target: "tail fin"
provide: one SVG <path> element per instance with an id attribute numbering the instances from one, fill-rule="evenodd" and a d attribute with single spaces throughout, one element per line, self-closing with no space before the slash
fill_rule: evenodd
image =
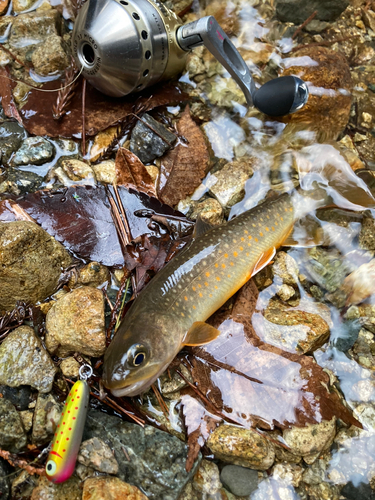
<path id="1" fill-rule="evenodd" d="M 375 199 L 371 191 L 365 182 L 355 174 L 346 160 L 340 153 L 340 151 L 328 144 L 314 144 L 304 148 L 295 154 L 296 163 L 299 171 L 301 189 L 304 191 L 316 192 L 318 188 L 324 192 L 326 197 L 327 205 L 332 203 L 341 208 L 350 210 L 359 211 L 369 208 L 375 208 Z"/>

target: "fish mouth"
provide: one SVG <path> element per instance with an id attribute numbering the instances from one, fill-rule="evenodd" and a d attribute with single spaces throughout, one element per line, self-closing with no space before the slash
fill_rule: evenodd
<path id="1" fill-rule="evenodd" d="M 130 397 L 138 395 L 146 391 L 150 387 L 154 380 L 150 381 L 140 381 L 136 383 L 120 388 L 116 389 L 110 389 L 111 393 L 116 397 L 121 397 L 125 396 Z"/>

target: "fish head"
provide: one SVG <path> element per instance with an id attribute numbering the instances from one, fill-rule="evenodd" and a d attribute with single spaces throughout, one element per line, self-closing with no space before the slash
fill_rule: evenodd
<path id="1" fill-rule="evenodd" d="M 145 312 L 139 314 L 134 321 L 124 321 L 108 348 L 104 357 L 103 374 L 103 385 L 110 390 L 114 396 L 134 396 L 146 391 L 167 367 L 176 355 L 180 347 L 177 335 L 173 335 L 173 331 L 168 328 L 166 318 L 153 315 Z"/>

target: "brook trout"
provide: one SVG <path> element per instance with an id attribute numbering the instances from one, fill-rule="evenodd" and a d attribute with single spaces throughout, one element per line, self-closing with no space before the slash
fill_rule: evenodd
<path id="1" fill-rule="evenodd" d="M 221 332 L 204 322 L 255 274 L 271 261 L 278 247 L 282 245 L 292 230 L 295 221 L 323 203 L 294 194 L 284 194 L 274 201 L 267 201 L 233 219 L 228 223 L 205 232 L 197 228 L 196 237 L 153 278 L 133 304 L 105 354 L 103 377 L 104 385 L 116 396 L 133 396 L 144 392 L 168 366 L 183 345 L 201 345 L 215 339 Z"/>

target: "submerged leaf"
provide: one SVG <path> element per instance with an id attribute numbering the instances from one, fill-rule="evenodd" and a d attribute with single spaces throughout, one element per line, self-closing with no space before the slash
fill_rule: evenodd
<path id="1" fill-rule="evenodd" d="M 206 173 L 209 162 L 209 156 L 207 146 L 203 134 L 200 129 L 192 119 L 190 115 L 190 108 L 187 106 L 177 126 L 178 133 L 188 140 L 188 144 L 180 143 L 172 150 L 167 153 L 162 159 L 162 165 L 161 178 L 166 178 L 165 182 L 159 186 L 159 198 L 165 203 L 174 206 L 181 200 L 192 194 L 200 184 Z"/>
<path id="2" fill-rule="evenodd" d="M 75 186 L 57 191 L 41 191 L 29 194 L 16 200 L 18 205 L 49 233 L 65 246 L 69 250 L 80 257 L 87 260 L 96 261 L 108 266 L 123 266 L 124 260 L 114 223 L 112 218 L 110 205 L 104 186 Z M 171 219 L 184 219 L 183 214 L 174 210 L 170 207 L 161 203 L 156 199 L 135 190 L 119 187 L 118 190 L 125 210 L 131 233 L 133 239 L 146 234 L 160 239 L 168 232 L 166 228 L 155 223 L 150 224 L 149 219 L 136 214 L 145 210 L 153 213 L 157 213 Z"/>
<path id="3" fill-rule="evenodd" d="M 154 183 L 146 168 L 137 156 L 127 149 L 122 147 L 118 151 L 115 162 L 116 172 L 116 181 L 118 185 L 122 185 L 134 188 L 145 193 L 156 197 L 156 193 Z"/>
<path id="4" fill-rule="evenodd" d="M 177 86 L 171 83 L 163 86 L 152 87 L 139 94 L 133 94 L 120 98 L 113 98 L 103 94 L 87 84 L 85 117 L 86 135 L 92 136 L 105 129 L 125 120 L 131 112 L 135 103 L 145 105 L 144 110 L 150 110 L 163 105 L 178 104 L 186 100 L 186 94 L 180 91 Z M 52 110 L 56 100 L 56 94 L 52 92 L 40 92 L 36 89 L 31 90 L 27 101 L 22 108 L 21 112 L 26 130 L 30 133 L 36 135 L 55 137 L 59 136 L 69 138 L 73 137 L 80 138 L 82 129 L 82 85 L 78 85 L 77 89 L 69 105 L 67 114 L 59 120 L 53 119 Z M 56 89 L 61 87 L 61 80 L 47 83 L 43 88 L 48 89 Z"/>
<path id="5" fill-rule="evenodd" d="M 329 377 L 311 357 L 287 352 L 262 342 L 257 337 L 251 323 L 251 317 L 255 309 L 257 290 L 254 283 L 250 281 L 240 291 L 231 313 L 224 321 L 221 314 L 216 321 L 215 314 L 209 322 L 221 331 L 221 335 L 214 341 L 202 347 L 193 349 L 193 355 L 190 360 L 194 381 L 202 393 L 207 395 L 216 408 L 226 417 L 246 427 L 257 425 L 266 429 L 277 427 L 302 426 L 328 420 L 335 416 L 348 424 L 360 425 L 341 401 L 337 394 L 329 390 Z"/>

